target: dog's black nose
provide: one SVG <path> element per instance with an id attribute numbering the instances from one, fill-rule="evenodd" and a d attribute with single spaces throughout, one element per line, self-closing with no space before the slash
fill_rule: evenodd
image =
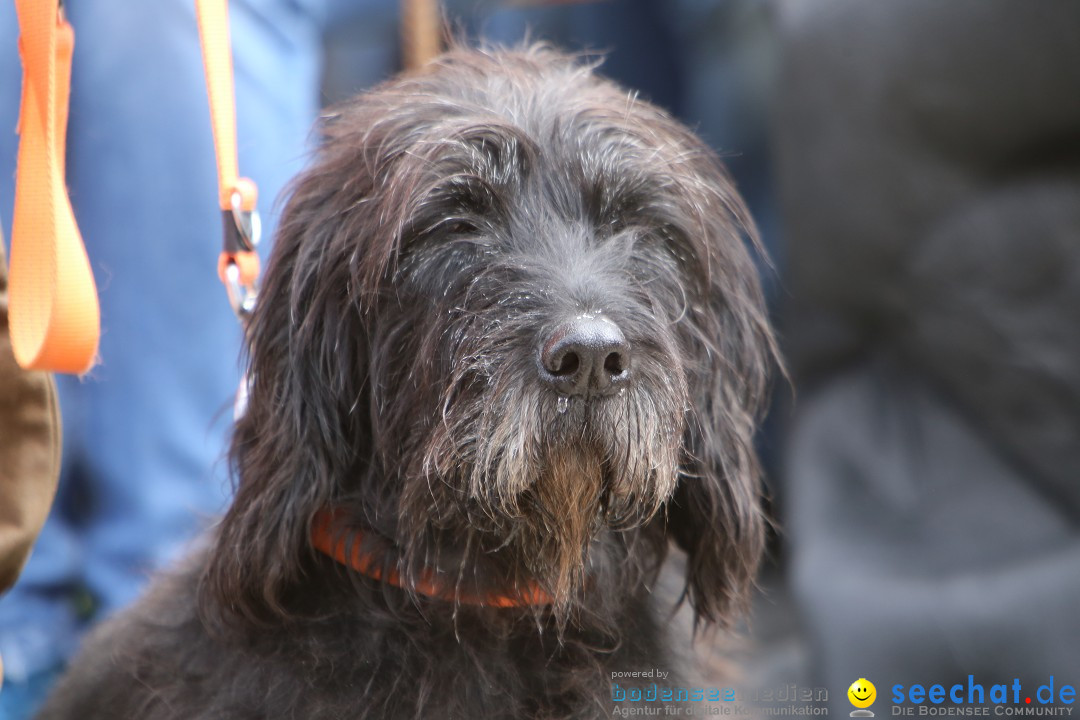
<path id="1" fill-rule="evenodd" d="M 544 381 L 563 395 L 607 394 L 625 385 L 630 375 L 630 347 L 618 326 L 610 320 L 602 317 L 581 317 L 556 329 L 542 346 L 540 352 L 541 375 Z"/>

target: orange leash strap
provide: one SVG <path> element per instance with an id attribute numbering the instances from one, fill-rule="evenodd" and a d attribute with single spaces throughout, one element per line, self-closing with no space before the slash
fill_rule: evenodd
<path id="1" fill-rule="evenodd" d="M 250 179 L 239 177 L 236 138 L 235 98 L 227 0 L 195 0 L 208 94 L 218 171 L 219 203 L 223 214 L 224 230 L 223 250 L 219 258 L 218 273 L 228 292 L 234 312 L 243 320 L 251 313 L 256 296 L 259 271 L 259 258 L 255 251 L 260 235 L 259 217 L 256 211 L 257 187 Z"/>
<path id="2" fill-rule="evenodd" d="M 15 358 L 22 368 L 81 374 L 93 365 L 97 352 L 100 328 L 100 313 L 93 275 L 68 197 L 65 182 L 65 144 L 74 32 L 61 13 L 57 0 L 15 0 L 20 30 L 19 46 L 24 72 L 19 124 L 20 135 L 12 232 L 10 280 L 10 331 Z"/>

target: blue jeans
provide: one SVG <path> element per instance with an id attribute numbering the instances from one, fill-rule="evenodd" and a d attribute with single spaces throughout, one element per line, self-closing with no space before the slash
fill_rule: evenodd
<path id="1" fill-rule="evenodd" d="M 26 716 L 43 691 L 35 681 L 64 663 L 89 619 L 102 617 L 132 601 L 151 572 L 176 556 L 199 528 L 221 510 L 229 494 L 224 448 L 238 376 L 241 334 L 216 275 L 221 230 L 213 146 L 192 0 L 65 2 L 76 36 L 68 142 L 69 191 L 98 284 L 102 313 L 101 362 L 86 378 L 58 377 L 64 425 L 64 462 L 58 500 L 18 585 L 0 601 L 0 652 L 5 664 L 6 691 L 0 695 L 0 719 Z M 240 171 L 258 182 L 266 238 L 274 227 L 273 200 L 304 162 L 311 125 L 318 107 L 323 0 L 232 0 L 231 7 L 236 76 Z M 12 2 L 0 2 L 0 215 L 9 239 L 16 146 L 15 126 L 21 78 L 16 46 L 17 26 Z"/>

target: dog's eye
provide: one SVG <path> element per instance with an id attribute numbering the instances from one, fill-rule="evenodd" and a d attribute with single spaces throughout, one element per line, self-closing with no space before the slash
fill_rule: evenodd
<path id="1" fill-rule="evenodd" d="M 646 226 L 655 223 L 655 215 L 650 212 L 648 196 L 642 190 L 634 188 L 611 188 L 598 185 L 585 197 L 586 207 L 594 227 L 601 238 L 611 237 L 623 232 L 630 227 L 639 225 Z"/>
<path id="2" fill-rule="evenodd" d="M 417 223 L 410 234 L 418 240 L 450 238 L 477 234 L 479 229 L 476 223 L 472 222 L 467 218 L 450 216 L 437 218 L 425 223 Z"/>
<path id="3" fill-rule="evenodd" d="M 478 229 L 475 224 L 464 220 L 455 220 L 445 224 L 439 228 L 439 232 L 448 235 L 463 235 L 476 233 Z"/>

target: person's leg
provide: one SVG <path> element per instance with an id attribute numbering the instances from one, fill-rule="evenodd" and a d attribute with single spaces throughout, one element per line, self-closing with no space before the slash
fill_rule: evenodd
<path id="1" fill-rule="evenodd" d="M 6 249 L 10 251 L 12 212 L 14 200 L 15 169 L 18 137 L 15 131 L 17 126 L 21 96 L 22 70 L 18 48 L 18 27 L 14 2 L 0 2 L 0 227 Z M 10 261 L 10 252 L 6 254 Z"/>
<path id="2" fill-rule="evenodd" d="M 400 22 L 400 5 L 398 0 L 329 0 L 327 31 L 324 38 L 325 64 L 322 85 L 324 103 L 331 105 L 344 101 L 393 75 L 401 67 Z"/>
<path id="3" fill-rule="evenodd" d="M 238 375 L 240 332 L 215 273 L 221 233 L 211 131 L 192 3 L 187 0 L 133 4 L 124 0 L 100 0 L 91 4 L 72 4 L 70 15 L 78 35 L 71 114 L 69 177 L 73 201 L 98 279 L 102 305 L 101 363 L 85 381 L 68 380 L 63 388 L 67 402 L 82 409 L 87 504 L 83 509 L 87 585 L 105 613 L 120 608 L 137 594 L 150 570 L 167 562 L 224 503 L 227 493 L 223 452 Z M 271 206 L 286 182 L 299 169 L 316 109 L 320 31 L 308 8 L 283 0 L 231 2 L 241 172 L 260 183 L 259 206 L 272 232 Z"/>
<path id="4" fill-rule="evenodd" d="M 0 599 L 0 655 L 4 661 L 4 686 L 0 696 L 0 720 L 26 717 L 39 702 L 74 643 L 77 623 L 73 591 L 80 574 L 78 542 L 68 521 L 55 506 L 16 585 Z M 13 3 L 0 2 L 0 220 L 3 239 L 9 250 L 18 137 L 16 133 L 21 92 L 22 72 L 18 52 L 18 27 Z"/>
<path id="5" fill-rule="evenodd" d="M 65 5 L 77 33 L 69 130 L 68 180 L 75 211 L 98 283 L 102 309 L 101 363 L 84 379 L 61 378 L 60 393 L 68 439 L 64 482 L 55 515 L 72 521 L 82 550 L 78 573 L 102 614 L 123 606 L 137 594 L 150 571 L 170 559 L 222 507 L 227 495 L 223 451 L 238 374 L 240 332 L 216 275 L 221 229 L 209 116 L 192 1 L 176 0 L 141 3 L 100 0 Z M 321 1 L 236 0 L 230 2 L 236 75 L 240 170 L 259 183 L 264 226 L 272 232 L 274 199 L 305 160 L 306 143 L 318 104 Z M 67 601 L 42 584 L 64 570 L 64 583 L 72 583 L 71 560 L 60 563 L 47 556 L 54 516 L 17 592 L 0 603 L 0 635 L 19 626 L 51 627 L 50 622 L 22 621 L 31 607 L 64 608 Z M 62 635 L 71 637 L 71 623 L 55 622 Z M 14 49 L 14 32 L 4 26 L 3 37 Z M 7 158 L 7 137 L 0 139 L 0 157 Z M 6 193 L 0 207 L 11 207 Z M 69 649 L 57 638 L 54 648 Z"/>
<path id="6" fill-rule="evenodd" d="M 78 618 L 76 584 L 79 574 L 77 542 L 66 519 L 54 512 L 44 527 L 17 584 L 0 602 L 0 652 L 4 665 L 4 683 L 0 698 L 0 720 L 16 720 L 30 715 L 40 702 L 68 656 L 74 648 L 79 623 Z"/>
<path id="7" fill-rule="evenodd" d="M 470 35 L 487 41 L 509 46 L 518 45 L 526 39 L 551 42 L 567 50 L 596 52 L 605 58 L 599 72 L 641 92 L 646 98 L 677 115 L 681 112 L 683 80 L 674 43 L 673 28 L 667 4 L 648 0 L 629 0 L 561 5 L 536 4 L 523 7 L 465 0 L 446 0 L 446 6 L 452 18 L 464 24 Z"/>

